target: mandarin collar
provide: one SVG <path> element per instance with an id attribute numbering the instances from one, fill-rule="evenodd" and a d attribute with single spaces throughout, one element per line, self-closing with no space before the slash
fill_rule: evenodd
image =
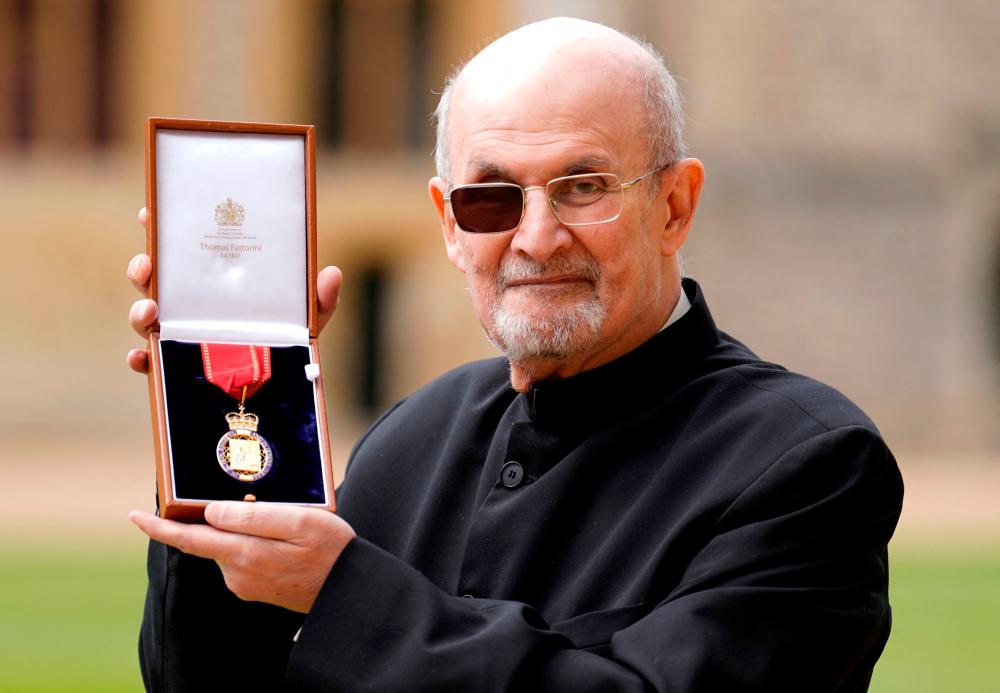
<path id="1" fill-rule="evenodd" d="M 682 281 L 682 287 L 692 307 L 679 319 L 633 350 L 613 361 L 567 378 L 547 380 L 534 384 L 528 392 L 518 395 L 526 414 L 537 426 L 558 428 L 585 425 L 596 421 L 623 418 L 659 400 L 697 375 L 697 370 L 694 366 L 703 359 L 709 349 L 719 342 L 719 333 L 699 286 L 694 280 L 687 278 Z"/>

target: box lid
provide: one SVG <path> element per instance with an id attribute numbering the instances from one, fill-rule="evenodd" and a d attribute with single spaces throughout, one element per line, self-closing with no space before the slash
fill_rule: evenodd
<path id="1" fill-rule="evenodd" d="M 313 126 L 149 118 L 147 132 L 147 250 L 153 259 L 151 297 L 159 303 L 159 329 L 161 339 L 272 344 L 306 344 L 316 333 L 315 135 Z"/>

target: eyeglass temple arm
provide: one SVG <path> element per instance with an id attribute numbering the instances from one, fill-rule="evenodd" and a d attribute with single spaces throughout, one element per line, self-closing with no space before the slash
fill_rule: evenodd
<path id="1" fill-rule="evenodd" d="M 669 167 L 669 165 L 664 165 L 655 168 L 645 173 L 630 181 L 621 184 L 622 190 L 627 189 L 636 185 L 648 176 L 663 170 Z"/>

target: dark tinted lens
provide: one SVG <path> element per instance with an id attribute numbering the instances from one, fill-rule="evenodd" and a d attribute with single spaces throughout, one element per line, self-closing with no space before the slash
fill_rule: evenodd
<path id="1" fill-rule="evenodd" d="M 516 228 L 520 221 L 523 208 L 522 190 L 518 186 L 508 185 L 490 185 L 479 187 L 460 187 L 451 192 L 451 205 L 458 225 L 467 232 L 478 233 L 503 232 Z"/>

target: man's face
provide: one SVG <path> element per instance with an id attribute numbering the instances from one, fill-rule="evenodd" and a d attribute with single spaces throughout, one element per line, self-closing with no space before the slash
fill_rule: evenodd
<path id="1" fill-rule="evenodd" d="M 518 228 L 504 233 L 474 234 L 461 231 L 447 208 L 443 218 L 450 259 L 467 275 L 475 309 L 486 333 L 514 363 L 530 359 L 587 362 L 602 361 L 624 340 L 634 339 L 636 331 L 648 332 L 652 314 L 662 312 L 661 235 L 669 214 L 652 176 L 624 193 L 624 207 L 617 221 L 596 225 L 567 227 L 555 219 L 542 190 L 528 191 L 524 216 Z M 593 73 L 523 81 L 514 93 L 500 94 L 471 86 L 456 90 L 449 121 L 453 186 L 500 181 L 542 187 L 552 178 L 586 172 L 613 172 L 626 181 L 645 173 L 650 165 L 646 146 L 642 101 L 620 80 L 600 80 Z M 651 320 L 661 322 L 666 316 L 656 315 Z"/>

